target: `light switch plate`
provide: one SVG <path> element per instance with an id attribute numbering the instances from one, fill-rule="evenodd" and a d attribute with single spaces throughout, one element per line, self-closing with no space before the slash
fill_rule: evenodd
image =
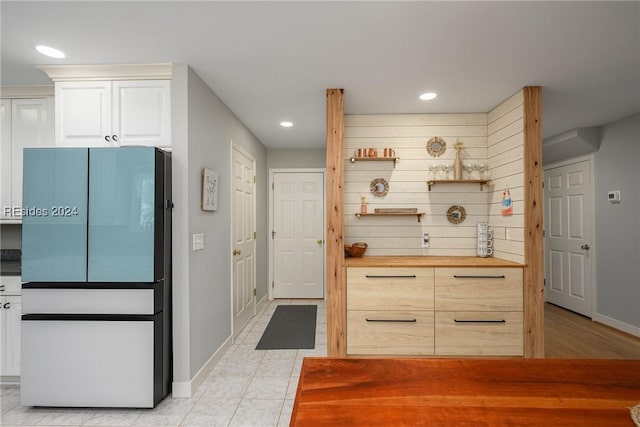
<path id="1" fill-rule="evenodd" d="M 429 248 L 430 246 L 430 237 L 428 233 L 424 233 L 422 239 L 422 248 Z"/>
<path id="2" fill-rule="evenodd" d="M 192 243 L 193 251 L 201 250 L 204 249 L 204 234 L 202 233 L 197 233 L 192 235 Z"/>

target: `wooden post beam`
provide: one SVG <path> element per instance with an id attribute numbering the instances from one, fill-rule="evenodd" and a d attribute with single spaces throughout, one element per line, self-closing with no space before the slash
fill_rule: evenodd
<path id="1" fill-rule="evenodd" d="M 544 264 L 543 241 L 543 199 L 542 188 L 543 180 L 542 157 L 541 118 L 541 87 L 524 87 L 524 174 L 525 184 L 524 250 L 526 266 L 524 270 L 524 356 L 531 358 L 544 358 Z"/>
<path id="2" fill-rule="evenodd" d="M 344 168 L 344 108 L 343 89 L 327 89 L 326 94 L 326 193 L 327 200 L 326 283 L 327 329 L 327 356 L 332 357 L 346 357 L 346 277 L 344 263 Z"/>

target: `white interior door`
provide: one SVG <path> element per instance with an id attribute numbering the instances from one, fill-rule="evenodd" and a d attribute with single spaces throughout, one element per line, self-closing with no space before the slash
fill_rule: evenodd
<path id="1" fill-rule="evenodd" d="M 232 152 L 233 207 L 232 216 L 232 257 L 233 267 L 232 271 L 233 295 L 233 334 L 234 338 L 243 329 L 255 314 L 255 298 L 254 291 L 256 287 L 255 239 L 255 160 L 247 153 L 234 146 Z"/>
<path id="2" fill-rule="evenodd" d="M 273 243 L 273 288 L 272 297 L 277 298 L 324 298 L 324 174 L 320 172 L 278 172 L 273 174 L 273 229 L 272 233 Z"/>
<path id="3" fill-rule="evenodd" d="M 544 170 L 545 216 L 545 261 L 546 299 L 550 302 L 589 317 L 592 317 L 593 297 L 592 249 L 593 243 L 593 215 L 591 159 L 570 163 L 566 162 L 557 166 L 552 165 Z"/>

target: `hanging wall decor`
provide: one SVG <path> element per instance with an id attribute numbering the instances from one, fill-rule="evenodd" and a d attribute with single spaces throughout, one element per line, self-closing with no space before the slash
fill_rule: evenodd
<path id="1" fill-rule="evenodd" d="M 459 224 L 463 222 L 466 218 L 466 211 L 464 207 L 460 205 L 452 205 L 447 211 L 447 218 L 450 223 L 455 224 Z"/>
<path id="2" fill-rule="evenodd" d="M 218 174 L 215 172 L 207 168 L 203 168 L 202 173 L 202 185 L 201 208 L 204 211 L 216 211 L 218 202 Z"/>
<path id="3" fill-rule="evenodd" d="M 376 197 L 382 197 L 386 196 L 389 190 L 389 185 L 387 180 L 383 178 L 377 178 L 372 180 L 370 184 L 370 190 L 372 194 Z"/>
<path id="4" fill-rule="evenodd" d="M 438 157 L 445 153 L 446 149 L 446 142 L 440 137 L 435 136 L 428 140 L 426 148 L 429 155 L 433 157 Z"/>
<path id="5" fill-rule="evenodd" d="M 502 216 L 512 216 L 513 212 L 513 207 L 509 189 L 505 189 L 502 196 L 501 208 L 501 212 Z"/>

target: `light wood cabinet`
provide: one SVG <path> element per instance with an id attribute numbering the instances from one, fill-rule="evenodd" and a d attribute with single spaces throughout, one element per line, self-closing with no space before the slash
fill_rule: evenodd
<path id="1" fill-rule="evenodd" d="M 433 268 L 354 268 L 347 269 L 347 353 L 354 355 L 370 354 L 383 355 L 432 355 L 434 350 L 433 276 Z"/>
<path id="2" fill-rule="evenodd" d="M 523 311 L 523 292 L 522 269 L 514 268 L 438 268 L 435 272 L 435 310 L 440 311 L 446 310 L 467 311 Z"/>
<path id="3" fill-rule="evenodd" d="M 523 283 L 522 268 L 438 268 L 435 274 L 435 335 L 436 339 L 435 354 L 442 355 L 523 356 Z"/>
<path id="4" fill-rule="evenodd" d="M 171 111 L 170 80 L 141 80 L 121 81 L 72 81 L 56 82 L 55 87 L 56 114 L 55 119 L 55 141 L 57 146 L 72 147 L 104 147 L 134 145 L 166 147 L 171 147 Z"/>
<path id="5" fill-rule="evenodd" d="M 468 356 L 523 356 L 523 268 L 422 267 L 347 267 L 347 355 L 415 355 Z"/>
<path id="6" fill-rule="evenodd" d="M 53 131 L 53 97 L 44 97 L 29 99 L 2 99 L 0 106 L 1 133 L 0 138 L 0 178 L 1 182 L 0 195 L 0 219 L 4 222 L 19 222 L 21 218 L 22 196 L 23 148 L 44 147 L 54 146 Z"/>

